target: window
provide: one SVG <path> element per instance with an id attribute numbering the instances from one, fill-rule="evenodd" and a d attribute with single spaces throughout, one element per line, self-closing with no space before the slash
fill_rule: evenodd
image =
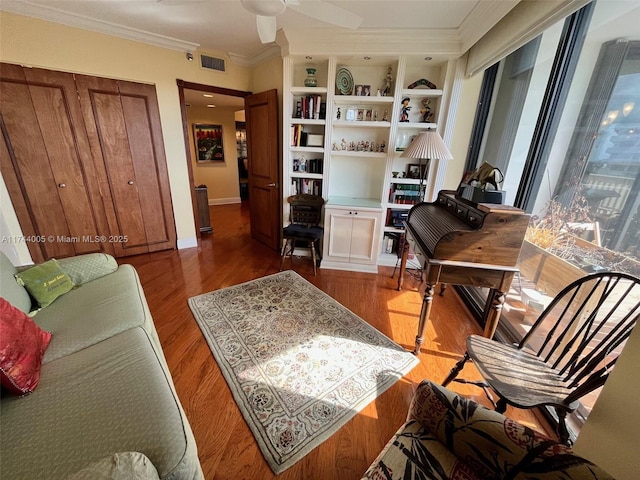
<path id="1" fill-rule="evenodd" d="M 514 282 L 503 311 L 499 334 L 506 341 L 521 337 L 530 323 L 555 294 L 574 279 L 593 271 L 618 270 L 640 276 L 640 34 L 637 28 L 640 11 L 638 2 L 609 1 L 590 4 L 507 57 L 486 72 L 485 79 L 492 88 L 483 87 L 480 105 L 489 103 L 489 108 L 479 109 L 474 128 L 479 144 L 472 144 L 466 168 L 473 169 L 485 161 L 501 169 L 505 177 L 502 187 L 506 192 L 506 203 L 525 209 L 533 218 L 519 261 L 520 275 Z M 597 396 L 597 392 L 585 400 L 571 420 L 572 431 L 578 432 Z M 480 289 L 464 289 L 474 303 L 483 306 L 488 292 Z M 555 254 L 553 268 L 546 254 Z"/>

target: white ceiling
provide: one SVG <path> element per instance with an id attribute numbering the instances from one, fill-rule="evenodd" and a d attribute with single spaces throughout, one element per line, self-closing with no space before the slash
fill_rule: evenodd
<path id="1" fill-rule="evenodd" d="M 258 38 L 254 15 L 243 8 L 239 0 L 1 0 L 0 9 L 97 31 L 112 32 L 127 37 L 126 33 L 151 33 L 159 39 L 186 41 L 182 48 L 189 50 L 202 49 L 224 52 L 234 57 L 250 61 L 276 45 L 263 45 Z M 302 3 L 325 1 L 360 15 L 363 19 L 359 30 L 371 33 L 381 29 L 424 29 L 445 34 L 457 33 L 462 43 L 476 41 L 520 0 L 298 0 Z M 299 13 L 288 7 L 277 19 L 277 29 L 311 29 L 328 28 L 332 26 Z"/>
<path id="2" fill-rule="evenodd" d="M 235 111 L 244 109 L 244 99 L 241 97 L 217 94 L 209 94 L 205 92 L 194 90 L 184 89 L 185 103 L 187 106 L 200 107 L 207 107 L 207 105 L 215 105 L 214 109 L 231 109 Z M 205 97 L 204 94 L 211 95 L 211 97 Z"/>

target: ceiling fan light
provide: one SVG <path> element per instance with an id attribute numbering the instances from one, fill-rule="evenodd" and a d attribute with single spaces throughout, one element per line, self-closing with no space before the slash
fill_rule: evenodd
<path id="1" fill-rule="evenodd" d="M 264 16 L 276 16 L 282 14 L 285 10 L 287 6 L 285 0 L 241 0 L 241 3 L 245 9 L 254 14 Z"/>

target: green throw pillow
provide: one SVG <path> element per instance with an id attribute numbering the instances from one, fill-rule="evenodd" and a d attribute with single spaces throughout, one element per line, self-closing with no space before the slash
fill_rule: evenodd
<path id="1" fill-rule="evenodd" d="M 71 290 L 75 286 L 70 278 L 60 267 L 57 260 L 53 259 L 16 274 L 16 279 L 19 284 L 25 287 L 32 296 L 41 307 L 45 307 L 52 303 L 55 299 Z"/>

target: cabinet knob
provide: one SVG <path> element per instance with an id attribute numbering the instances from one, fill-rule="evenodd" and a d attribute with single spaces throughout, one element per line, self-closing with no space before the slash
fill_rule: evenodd
<path id="1" fill-rule="evenodd" d="M 135 181 L 131 180 L 127 182 L 129 186 L 130 185 L 132 185 L 135 183 L 133 182 Z"/>
<path id="2" fill-rule="evenodd" d="M 58 186 L 60 188 L 65 188 L 66 186 L 66 184 L 64 183 L 59 183 Z"/>

